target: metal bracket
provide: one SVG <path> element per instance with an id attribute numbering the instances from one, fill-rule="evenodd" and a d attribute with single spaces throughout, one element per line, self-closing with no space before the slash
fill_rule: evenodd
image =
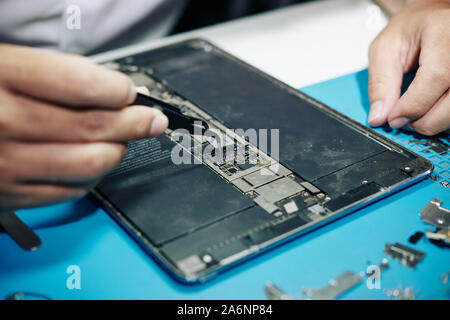
<path id="1" fill-rule="evenodd" d="M 267 299 L 270 300 L 294 300 L 293 297 L 286 293 L 278 287 L 278 286 L 271 282 L 268 282 L 265 287 L 264 291 Z"/>
<path id="2" fill-rule="evenodd" d="M 434 197 L 429 203 L 419 214 L 422 217 L 423 221 L 434 225 L 439 228 L 450 228 L 450 210 L 445 208 L 441 206 L 442 201 Z"/>
<path id="3" fill-rule="evenodd" d="M 400 261 L 403 265 L 411 268 L 415 268 L 418 263 L 425 257 L 425 253 L 419 251 L 398 243 L 393 244 L 387 243 L 385 246 L 384 250 L 386 254 Z"/>
<path id="4" fill-rule="evenodd" d="M 332 300 L 336 299 L 357 285 L 362 281 L 363 277 L 352 272 L 346 271 L 335 279 L 331 280 L 327 286 L 321 289 L 312 290 L 312 295 L 307 300 Z"/>

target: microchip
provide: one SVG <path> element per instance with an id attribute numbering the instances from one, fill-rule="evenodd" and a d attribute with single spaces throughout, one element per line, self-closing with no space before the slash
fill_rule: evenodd
<path id="1" fill-rule="evenodd" d="M 233 168 L 228 169 L 228 172 L 232 174 L 236 173 L 237 171 L 237 169 L 233 167 Z"/>

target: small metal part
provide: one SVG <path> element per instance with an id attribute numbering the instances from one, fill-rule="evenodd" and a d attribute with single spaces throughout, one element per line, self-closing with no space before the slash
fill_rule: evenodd
<path id="1" fill-rule="evenodd" d="M 197 255 L 193 255 L 188 257 L 177 262 L 178 267 L 183 273 L 187 275 L 191 275 L 195 274 L 200 271 L 205 269 L 206 265 L 204 261 Z"/>
<path id="2" fill-rule="evenodd" d="M 413 288 L 412 287 L 408 287 L 404 289 L 403 293 L 399 296 L 398 295 L 397 300 L 414 300 L 415 298 L 415 293 Z"/>
<path id="3" fill-rule="evenodd" d="M 245 195 L 249 197 L 251 199 L 253 199 L 257 197 L 259 195 L 253 190 L 251 190 L 245 193 Z"/>
<path id="4" fill-rule="evenodd" d="M 400 261 L 403 265 L 411 268 L 415 268 L 418 263 L 425 257 L 425 253 L 419 251 L 398 243 L 393 244 L 387 243 L 385 246 L 384 250 L 386 254 Z"/>
<path id="5" fill-rule="evenodd" d="M 389 268 L 389 260 L 387 258 L 383 258 L 378 266 L 379 270 L 381 272 Z M 373 271 L 371 273 L 370 271 L 366 272 L 367 277 L 368 276 L 371 276 L 375 271 L 375 270 L 371 268 L 369 269 Z M 372 263 L 368 262 L 369 265 L 372 265 L 370 264 Z"/>
<path id="6" fill-rule="evenodd" d="M 298 211 L 298 208 L 295 201 L 293 200 L 285 204 L 284 205 L 283 207 L 287 214 L 291 214 Z"/>
<path id="7" fill-rule="evenodd" d="M 410 174 L 414 172 L 414 168 L 410 167 L 411 166 L 407 166 L 403 168 L 402 171 L 404 171 L 406 173 Z"/>
<path id="8" fill-rule="evenodd" d="M 434 231 L 429 231 L 425 234 L 428 239 L 438 242 L 445 245 L 450 245 L 450 210 L 445 208 L 441 206 L 442 201 L 434 197 L 430 202 L 419 214 L 422 218 L 424 222 L 429 223 L 436 227 Z"/>
<path id="9" fill-rule="evenodd" d="M 272 214 L 276 217 L 279 217 L 283 215 L 283 213 L 281 211 L 277 211 Z"/>
<path id="10" fill-rule="evenodd" d="M 443 187 L 448 188 L 450 184 L 448 181 L 442 181 L 441 184 Z"/>
<path id="11" fill-rule="evenodd" d="M 408 287 L 403 290 L 402 286 L 400 285 L 393 290 L 390 290 L 384 289 L 384 293 L 385 293 L 387 297 L 392 297 L 396 299 L 394 300 L 414 300 L 416 295 L 419 293 L 417 291 L 416 293 L 412 287 Z"/>
<path id="12" fill-rule="evenodd" d="M 419 214 L 422 218 L 424 222 L 430 223 L 439 228 L 450 228 L 450 210 L 445 208 L 441 206 L 442 201 L 434 197 L 429 203 Z"/>
<path id="13" fill-rule="evenodd" d="M 204 254 L 206 255 L 203 255 L 202 259 L 204 263 L 205 262 L 207 264 L 212 262 L 213 260 L 212 256 L 208 254 Z"/>
<path id="14" fill-rule="evenodd" d="M 446 273 L 442 273 L 440 277 L 444 285 L 446 285 L 448 283 L 450 275 L 450 271 Z"/>
<path id="15" fill-rule="evenodd" d="M 362 281 L 363 277 L 352 272 L 346 271 L 338 277 L 336 279 L 330 280 L 328 285 L 324 288 L 320 289 L 312 289 L 312 294 L 308 299 L 315 300 L 332 300 L 336 299 L 341 296 L 346 292 L 357 285 Z"/>
<path id="16" fill-rule="evenodd" d="M 10 213 L 6 213 L 0 214 L 0 225 L 11 237 L 19 246 L 26 250 L 36 250 L 42 243 L 40 238 L 14 213 L 12 212 Z"/>
<path id="17" fill-rule="evenodd" d="M 292 296 L 291 296 L 286 293 L 273 283 L 272 282 L 268 282 L 265 286 L 264 291 L 267 299 L 270 300 L 294 300 Z"/>
<path id="18" fill-rule="evenodd" d="M 307 213 L 307 218 L 312 221 L 320 220 L 322 217 L 321 215 L 314 213 L 309 213 L 308 215 Z"/>
<path id="19" fill-rule="evenodd" d="M 309 209 L 307 210 L 316 215 L 323 215 L 326 211 L 326 209 L 321 205 L 319 203 L 308 208 Z"/>
<path id="20" fill-rule="evenodd" d="M 448 245 L 450 245 L 450 229 L 445 229 L 443 228 L 441 229 L 438 228 L 433 232 L 430 231 L 425 234 L 428 239 L 441 242 L 442 243 Z"/>
<path id="21" fill-rule="evenodd" d="M 430 175 L 430 179 L 434 180 L 435 181 L 439 181 L 440 179 L 441 178 L 437 175 Z"/>
<path id="22" fill-rule="evenodd" d="M 389 269 L 389 260 L 387 258 L 383 258 L 381 261 L 380 265 L 379 266 L 381 271 L 386 270 L 388 267 Z"/>

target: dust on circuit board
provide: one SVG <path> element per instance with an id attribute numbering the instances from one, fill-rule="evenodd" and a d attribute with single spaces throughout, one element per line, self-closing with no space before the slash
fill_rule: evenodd
<path id="1" fill-rule="evenodd" d="M 153 70 L 136 66 L 130 60 L 123 64 L 115 62 L 105 63 L 106 67 L 124 72 L 130 76 L 136 86 L 145 86 L 151 95 L 173 105 L 178 106 L 183 113 L 196 117 L 208 122 L 210 129 L 205 135 L 191 135 L 187 132 L 167 130 L 165 133 L 186 152 L 190 154 L 195 163 L 202 163 L 218 175 L 250 198 L 267 212 L 277 217 L 290 215 L 295 213 L 306 222 L 317 221 L 324 217 L 332 211 L 323 206 L 330 198 L 310 182 L 306 181 L 281 164 L 275 159 L 259 149 L 246 138 L 227 128 L 224 124 L 189 101 L 168 88 L 163 81 L 158 80 L 153 74 Z M 184 138 L 192 138 L 189 145 L 183 143 Z"/>

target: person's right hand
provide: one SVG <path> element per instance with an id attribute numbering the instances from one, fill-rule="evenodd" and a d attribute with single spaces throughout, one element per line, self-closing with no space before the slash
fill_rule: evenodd
<path id="1" fill-rule="evenodd" d="M 449 92 L 450 82 L 450 0 L 410 0 L 404 9 L 393 16 L 386 27 L 371 44 L 369 52 L 369 94 L 371 102 L 369 122 L 372 126 L 380 126 L 387 122 L 393 128 L 402 128 L 408 130 L 414 130 L 424 135 L 431 136 L 450 129 L 450 96 Z M 403 74 L 414 69 L 418 67 L 413 80 L 405 92 L 401 96 L 401 90 Z"/>
<path id="2" fill-rule="evenodd" d="M 167 117 L 158 110 L 144 106 L 127 106 L 135 100 L 136 92 L 130 78 L 118 72 L 108 70 L 89 61 L 85 58 L 67 54 L 54 53 L 17 46 L 0 44 L 0 214 L 21 208 L 50 204 L 82 196 L 107 172 L 118 164 L 127 151 L 125 142 L 133 139 L 151 137 L 161 134 L 166 128 L 168 123 Z"/>

